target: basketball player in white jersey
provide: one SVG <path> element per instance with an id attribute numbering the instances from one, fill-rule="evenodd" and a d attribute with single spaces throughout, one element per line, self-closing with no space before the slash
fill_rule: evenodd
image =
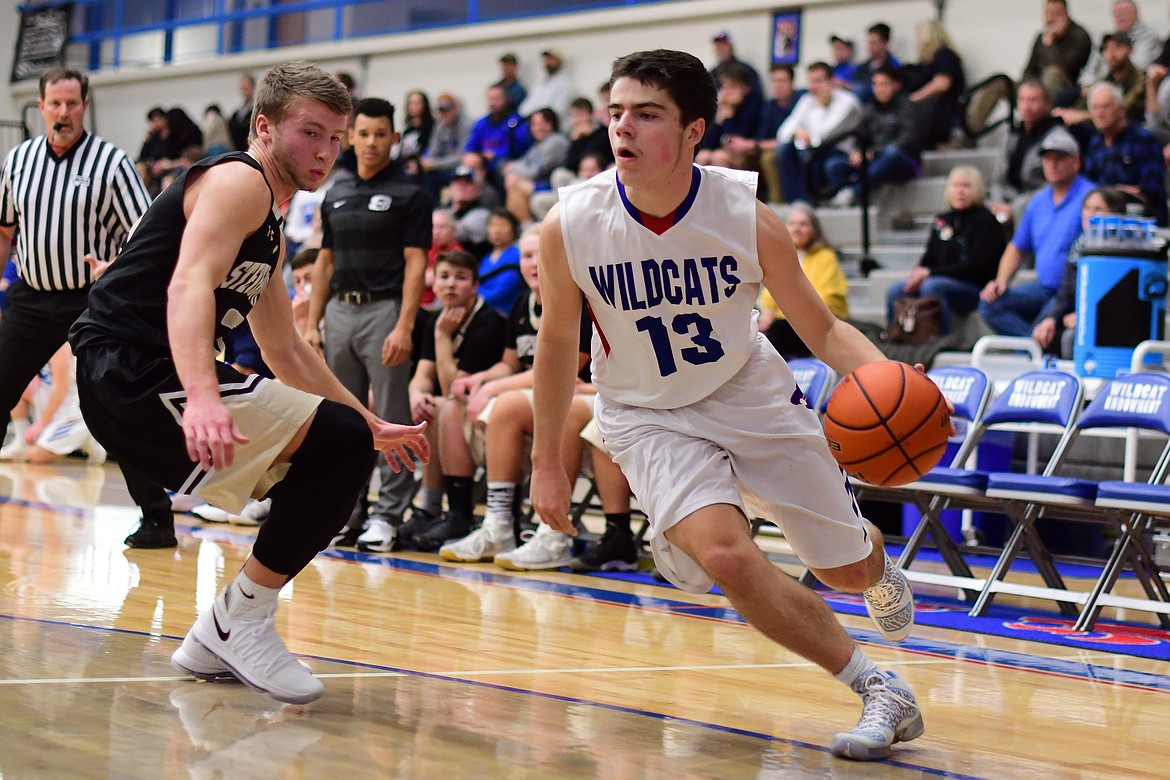
<path id="1" fill-rule="evenodd" d="M 864 593 L 870 614 L 887 639 L 902 640 L 913 624 L 913 600 L 907 581 L 885 555 L 880 532 L 860 516 L 845 476 L 831 457 L 816 415 L 805 402 L 786 363 L 758 330 L 754 306 L 761 283 L 766 285 L 810 349 L 842 375 L 884 357 L 863 335 L 831 314 L 802 272 L 786 229 L 773 211 L 755 199 L 756 174 L 693 165 L 694 152 L 716 110 L 716 85 L 699 60 L 686 53 L 662 50 L 629 54 L 613 64 L 609 133 L 617 168 L 560 192 L 560 203 L 543 222 L 539 271 L 546 302 L 535 367 L 536 410 L 531 498 L 544 523 L 573 534 L 567 515 L 571 490 L 559 458 L 559 443 L 574 381 L 576 335 L 582 292 L 594 318 L 593 379 L 598 391 L 595 420 L 614 459 L 620 466 L 653 523 L 651 544 L 658 568 L 675 586 L 703 593 L 715 582 L 748 621 L 772 640 L 820 665 L 861 696 L 864 710 L 856 728 L 835 736 L 831 749 L 838 756 L 867 760 L 887 757 L 892 743 L 922 735 L 923 720 L 910 687 L 890 672 L 879 670 L 851 640 L 822 599 L 771 564 L 751 539 L 748 518 L 757 515 L 775 520 L 798 555 L 823 583 L 839 590 Z"/>

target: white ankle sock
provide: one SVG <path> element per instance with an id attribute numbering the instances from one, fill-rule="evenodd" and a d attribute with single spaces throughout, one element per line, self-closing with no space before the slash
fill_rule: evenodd
<path id="1" fill-rule="evenodd" d="M 876 665 L 871 661 L 860 647 L 855 647 L 850 660 L 844 669 L 834 677 L 851 688 L 858 679 L 876 670 Z"/>
<path id="2" fill-rule="evenodd" d="M 257 607 L 266 606 L 275 601 L 281 588 L 270 588 L 258 584 L 251 580 L 242 569 L 231 586 L 237 591 L 232 595 L 230 612 L 235 613 L 250 611 Z"/>

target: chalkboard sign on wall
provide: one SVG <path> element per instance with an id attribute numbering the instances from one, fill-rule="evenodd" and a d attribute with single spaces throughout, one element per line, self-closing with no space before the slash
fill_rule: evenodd
<path id="1" fill-rule="evenodd" d="M 38 77 L 47 69 L 64 64 L 65 52 L 73 9 L 71 2 L 59 5 L 21 11 L 20 25 L 10 78 L 10 83 Z"/>

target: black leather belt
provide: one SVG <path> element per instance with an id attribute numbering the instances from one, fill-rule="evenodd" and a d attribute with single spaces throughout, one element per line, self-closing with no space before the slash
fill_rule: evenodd
<path id="1" fill-rule="evenodd" d="M 338 291 L 335 295 L 341 302 L 349 304 L 364 304 L 382 300 L 395 299 L 401 297 L 399 292 L 386 290 L 384 291 Z"/>

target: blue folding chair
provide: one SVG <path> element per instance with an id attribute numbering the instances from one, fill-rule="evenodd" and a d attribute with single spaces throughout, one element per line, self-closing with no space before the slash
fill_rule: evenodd
<path id="1" fill-rule="evenodd" d="M 1086 413 L 1094 415 L 1114 427 L 1140 430 L 1165 436 L 1166 443 L 1146 482 L 1106 481 L 1099 483 L 1095 505 L 1112 519 L 1117 530 L 1117 539 L 1076 625 L 1077 630 L 1091 630 L 1104 606 L 1156 613 L 1162 626 L 1170 629 L 1170 597 L 1150 548 L 1148 538 L 1156 526 L 1170 522 L 1170 485 L 1164 484 L 1170 473 L 1170 377 L 1163 374 L 1141 373 L 1118 378 L 1102 389 Z M 1128 564 L 1147 594 L 1147 599 L 1117 596 L 1111 592 L 1118 578 Z"/>
<path id="2" fill-rule="evenodd" d="M 832 390 L 838 378 L 836 372 L 823 362 L 815 358 L 796 358 L 787 361 L 798 386 L 804 394 L 810 407 L 819 413 L 823 413 Z"/>
<path id="3" fill-rule="evenodd" d="M 934 490 L 920 481 L 897 487 L 881 487 L 851 479 L 855 493 L 859 498 L 900 503 L 914 503 L 920 512 L 920 520 L 907 541 L 900 560 L 906 567 L 915 557 L 929 536 L 953 574 L 972 578 L 971 572 L 956 544 L 941 521 L 937 504 L 941 499 Z M 954 408 L 952 419 L 955 423 L 956 433 L 950 443 L 956 447 L 950 466 L 961 466 L 970 451 L 964 444 L 984 414 L 991 394 L 991 381 L 981 369 L 965 366 L 950 366 L 929 371 L 927 376 L 935 382 Z M 908 579 L 919 573 L 907 572 Z"/>
<path id="4" fill-rule="evenodd" d="M 969 509 L 1004 512 L 1004 501 L 988 496 L 989 473 L 965 467 L 987 431 L 1000 430 L 1017 432 L 1055 434 L 1060 438 L 1057 448 L 1045 469 L 1049 474 L 1062 455 L 1083 401 L 1083 386 L 1076 376 L 1060 371 L 1044 370 L 1028 372 L 1012 380 L 972 428 L 949 467 L 937 467 L 911 485 L 924 518 L 898 562 L 909 580 L 959 588 L 969 594 L 978 593 L 982 599 L 991 579 L 974 577 L 959 547 L 947 534 L 939 516 L 944 509 Z M 921 544 L 919 530 L 923 533 L 928 529 L 950 570 L 949 575 L 908 569 Z M 1018 531 L 1017 544 L 1024 544 L 1034 555 L 1041 576 L 1050 588 L 1063 590 L 1064 584 L 1056 568 L 1027 527 Z M 1062 611 L 1071 616 L 1077 614 L 1074 606 L 1061 604 Z M 977 598 L 972 614 L 984 604 Z"/>

